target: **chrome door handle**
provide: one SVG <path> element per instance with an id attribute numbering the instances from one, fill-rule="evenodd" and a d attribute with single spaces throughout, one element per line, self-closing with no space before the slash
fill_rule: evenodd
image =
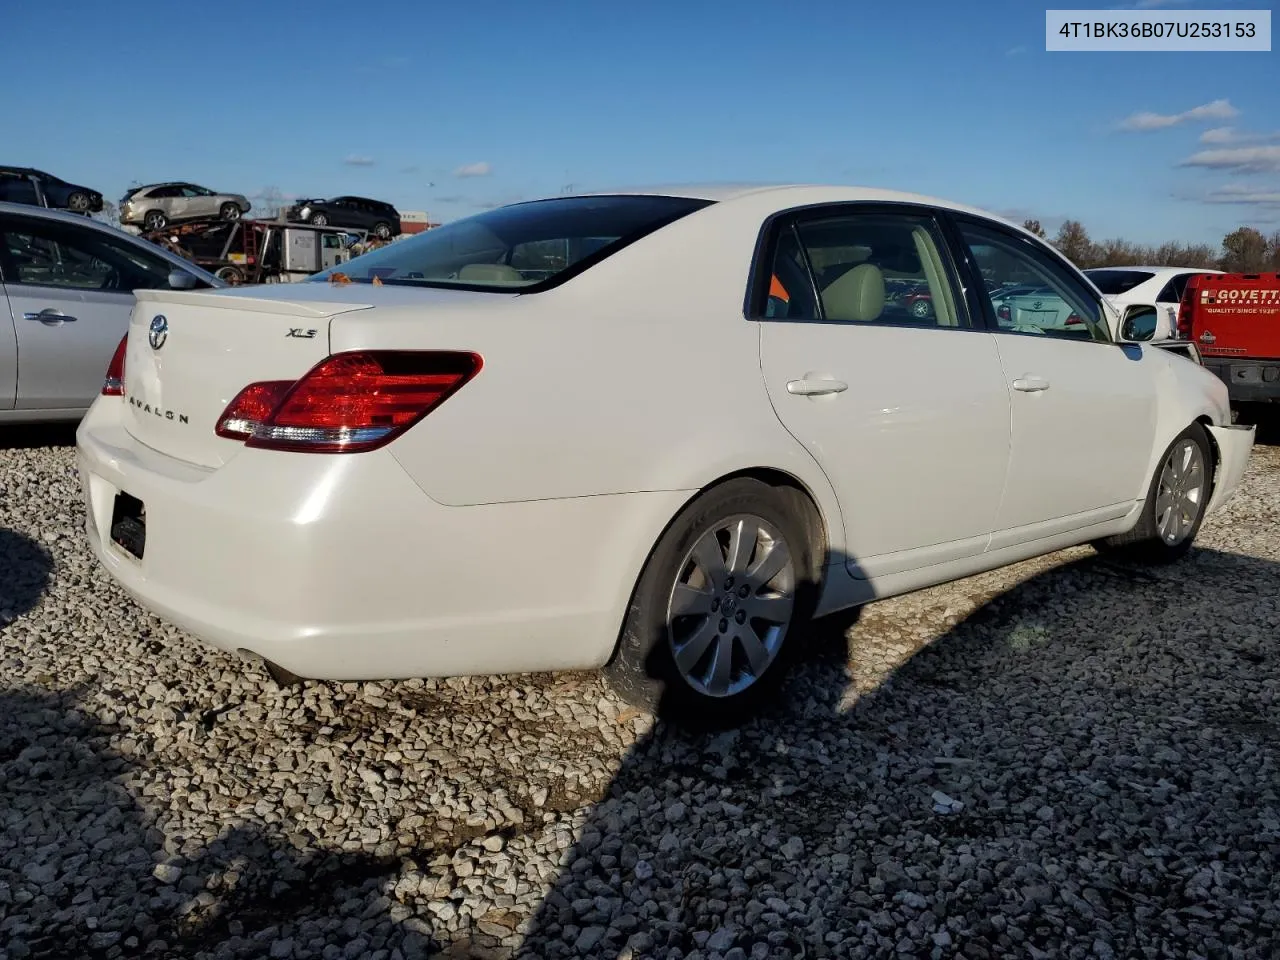
<path id="1" fill-rule="evenodd" d="M 1048 390 L 1050 385 L 1048 381 L 1038 376 L 1028 376 L 1023 378 L 1015 379 L 1012 383 L 1013 389 L 1024 392 L 1038 392 Z"/>
<path id="2" fill-rule="evenodd" d="M 794 395 L 809 396 L 814 396 L 838 393 L 848 389 L 848 384 L 834 379 L 823 378 L 819 379 L 805 379 L 789 381 L 786 385 L 788 392 Z"/>
<path id="3" fill-rule="evenodd" d="M 73 322 L 77 319 L 73 316 L 66 315 L 52 308 L 46 308 L 38 312 L 28 312 L 24 313 L 24 319 L 31 321 L 38 321 L 48 325 L 56 326 L 66 322 Z"/>

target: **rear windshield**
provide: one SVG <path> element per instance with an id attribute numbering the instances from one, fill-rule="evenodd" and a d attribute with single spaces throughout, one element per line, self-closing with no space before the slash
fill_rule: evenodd
<path id="1" fill-rule="evenodd" d="M 1117 295 L 1125 293 L 1155 276 L 1154 272 L 1131 270 L 1090 270 L 1085 273 L 1098 289 L 1105 295 Z"/>
<path id="2" fill-rule="evenodd" d="M 659 196 L 624 195 L 620 196 L 567 197 L 514 204 L 476 215 L 392 243 L 312 276 L 309 281 L 327 281 L 331 274 L 343 273 L 353 282 L 372 282 L 374 276 L 384 283 L 490 290 L 533 290 L 550 285 L 598 261 L 631 242 L 679 218 L 708 205 L 708 200 Z"/>

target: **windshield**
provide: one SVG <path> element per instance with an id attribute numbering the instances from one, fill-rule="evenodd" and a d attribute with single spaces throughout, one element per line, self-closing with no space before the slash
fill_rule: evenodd
<path id="1" fill-rule="evenodd" d="M 1154 272 L 1131 270 L 1116 270 L 1107 269 L 1084 271 L 1098 289 L 1105 295 L 1111 296 L 1125 293 L 1153 277 Z"/>
<path id="2" fill-rule="evenodd" d="M 527 290 L 554 283 L 560 275 L 606 257 L 623 246 L 683 216 L 710 204 L 708 200 L 659 196 L 623 195 L 561 198 L 514 204 L 478 214 L 388 245 L 312 276 L 309 281 L 327 281 L 331 274 L 342 273 L 352 281 L 370 283 L 375 276 L 383 283 L 432 286 L 456 286 L 470 289 Z"/>

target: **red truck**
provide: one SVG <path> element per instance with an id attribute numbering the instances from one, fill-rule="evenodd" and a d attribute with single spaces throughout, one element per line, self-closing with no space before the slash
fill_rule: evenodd
<path id="1" fill-rule="evenodd" d="M 1233 408 L 1252 403 L 1280 403 L 1280 273 L 1197 274 L 1190 278 L 1180 303 L 1177 322 L 1179 339 L 1193 341 L 1201 353 L 1203 364 L 1227 384 Z"/>

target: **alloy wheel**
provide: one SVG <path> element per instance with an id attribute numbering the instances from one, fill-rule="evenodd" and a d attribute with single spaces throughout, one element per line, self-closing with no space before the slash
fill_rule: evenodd
<path id="1" fill-rule="evenodd" d="M 1155 503 L 1155 520 L 1161 540 L 1167 545 L 1175 546 L 1185 540 L 1191 533 L 1203 507 L 1206 484 L 1206 473 L 1203 451 L 1192 439 L 1182 439 L 1168 454 L 1160 474 Z"/>
<path id="2" fill-rule="evenodd" d="M 737 695 L 754 684 L 777 658 L 792 620 L 795 605 L 796 567 L 793 555 L 780 531 L 759 516 L 739 515 L 722 521 L 701 535 L 685 558 L 672 588 L 667 607 L 667 635 L 674 661 L 682 678 L 698 693 L 719 698 Z"/>

